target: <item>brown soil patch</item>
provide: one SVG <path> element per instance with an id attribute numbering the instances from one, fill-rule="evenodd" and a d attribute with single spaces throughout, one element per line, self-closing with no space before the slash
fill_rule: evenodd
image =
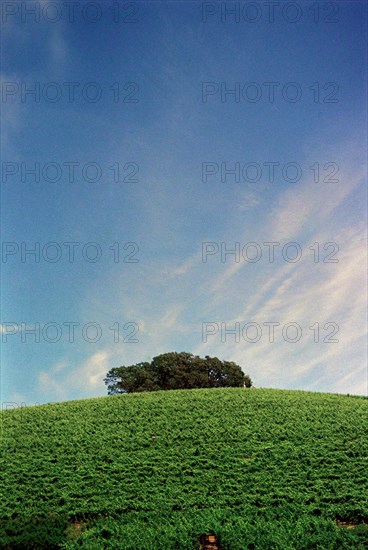
<path id="1" fill-rule="evenodd" d="M 360 525 L 367 525 L 363 522 L 353 522 L 347 521 L 337 520 L 337 524 L 340 526 L 350 529 L 352 529 L 357 527 Z"/>
<path id="2" fill-rule="evenodd" d="M 201 545 L 201 550 L 220 550 L 216 536 L 214 534 L 206 535 L 208 534 L 204 534 L 199 537 L 199 541 Z"/>
<path id="3" fill-rule="evenodd" d="M 73 540 L 75 539 L 79 536 L 86 525 L 86 522 L 80 521 L 75 521 L 70 524 L 67 528 L 65 534 L 66 532 L 66 536 L 69 540 Z"/>

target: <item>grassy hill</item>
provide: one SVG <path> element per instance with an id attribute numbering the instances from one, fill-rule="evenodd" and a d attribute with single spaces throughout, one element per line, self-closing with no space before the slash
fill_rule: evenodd
<path id="1" fill-rule="evenodd" d="M 1 413 L 2 427 L 1 480 L 4 493 L 0 500 L 0 547 L 5 549 L 62 548 L 153 550 L 194 549 L 201 533 L 214 533 L 222 549 L 348 549 L 368 547 L 368 464 L 368 399 L 359 397 L 292 391 L 229 388 L 141 393 L 23 408 Z M 152 444 L 151 433 L 156 433 L 156 443 Z"/>

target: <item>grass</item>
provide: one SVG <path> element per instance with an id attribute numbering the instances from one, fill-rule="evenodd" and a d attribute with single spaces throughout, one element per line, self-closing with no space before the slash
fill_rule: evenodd
<path id="1" fill-rule="evenodd" d="M 141 393 L 24 408 L 1 412 L 2 430 L 1 476 L 4 495 L 0 500 L 0 549 L 65 548 L 147 550 L 194 549 L 201 533 L 215 532 L 223 550 L 266 549 L 351 549 L 368 547 L 368 484 L 367 479 L 368 421 L 368 399 L 360 397 L 294 391 L 228 388 Z M 150 433 L 156 433 L 155 445 L 151 440 Z"/>

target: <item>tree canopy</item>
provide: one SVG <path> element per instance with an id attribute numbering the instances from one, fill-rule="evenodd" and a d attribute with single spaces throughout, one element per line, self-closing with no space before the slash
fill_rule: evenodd
<path id="1" fill-rule="evenodd" d="M 113 368 L 108 372 L 104 380 L 109 395 L 123 393 L 155 391 L 162 390 L 226 387 L 252 387 L 252 382 L 249 376 L 244 374 L 240 366 L 233 362 L 227 361 L 222 361 L 216 357 L 206 356 L 202 358 L 186 352 L 169 352 L 154 357 L 151 362 L 143 362 L 128 366 L 122 366 Z"/>

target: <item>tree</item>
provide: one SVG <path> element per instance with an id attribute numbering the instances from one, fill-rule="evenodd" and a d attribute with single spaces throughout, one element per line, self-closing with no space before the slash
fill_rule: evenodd
<path id="1" fill-rule="evenodd" d="M 219 360 L 217 357 L 212 358 L 208 356 L 201 358 L 187 352 L 171 352 L 155 356 L 151 362 L 142 362 L 134 365 L 115 367 L 108 372 L 104 381 L 107 386 L 108 394 L 112 394 L 164 390 L 224 387 L 250 387 L 252 382 L 249 376 L 243 373 L 240 366 L 233 362 Z"/>

